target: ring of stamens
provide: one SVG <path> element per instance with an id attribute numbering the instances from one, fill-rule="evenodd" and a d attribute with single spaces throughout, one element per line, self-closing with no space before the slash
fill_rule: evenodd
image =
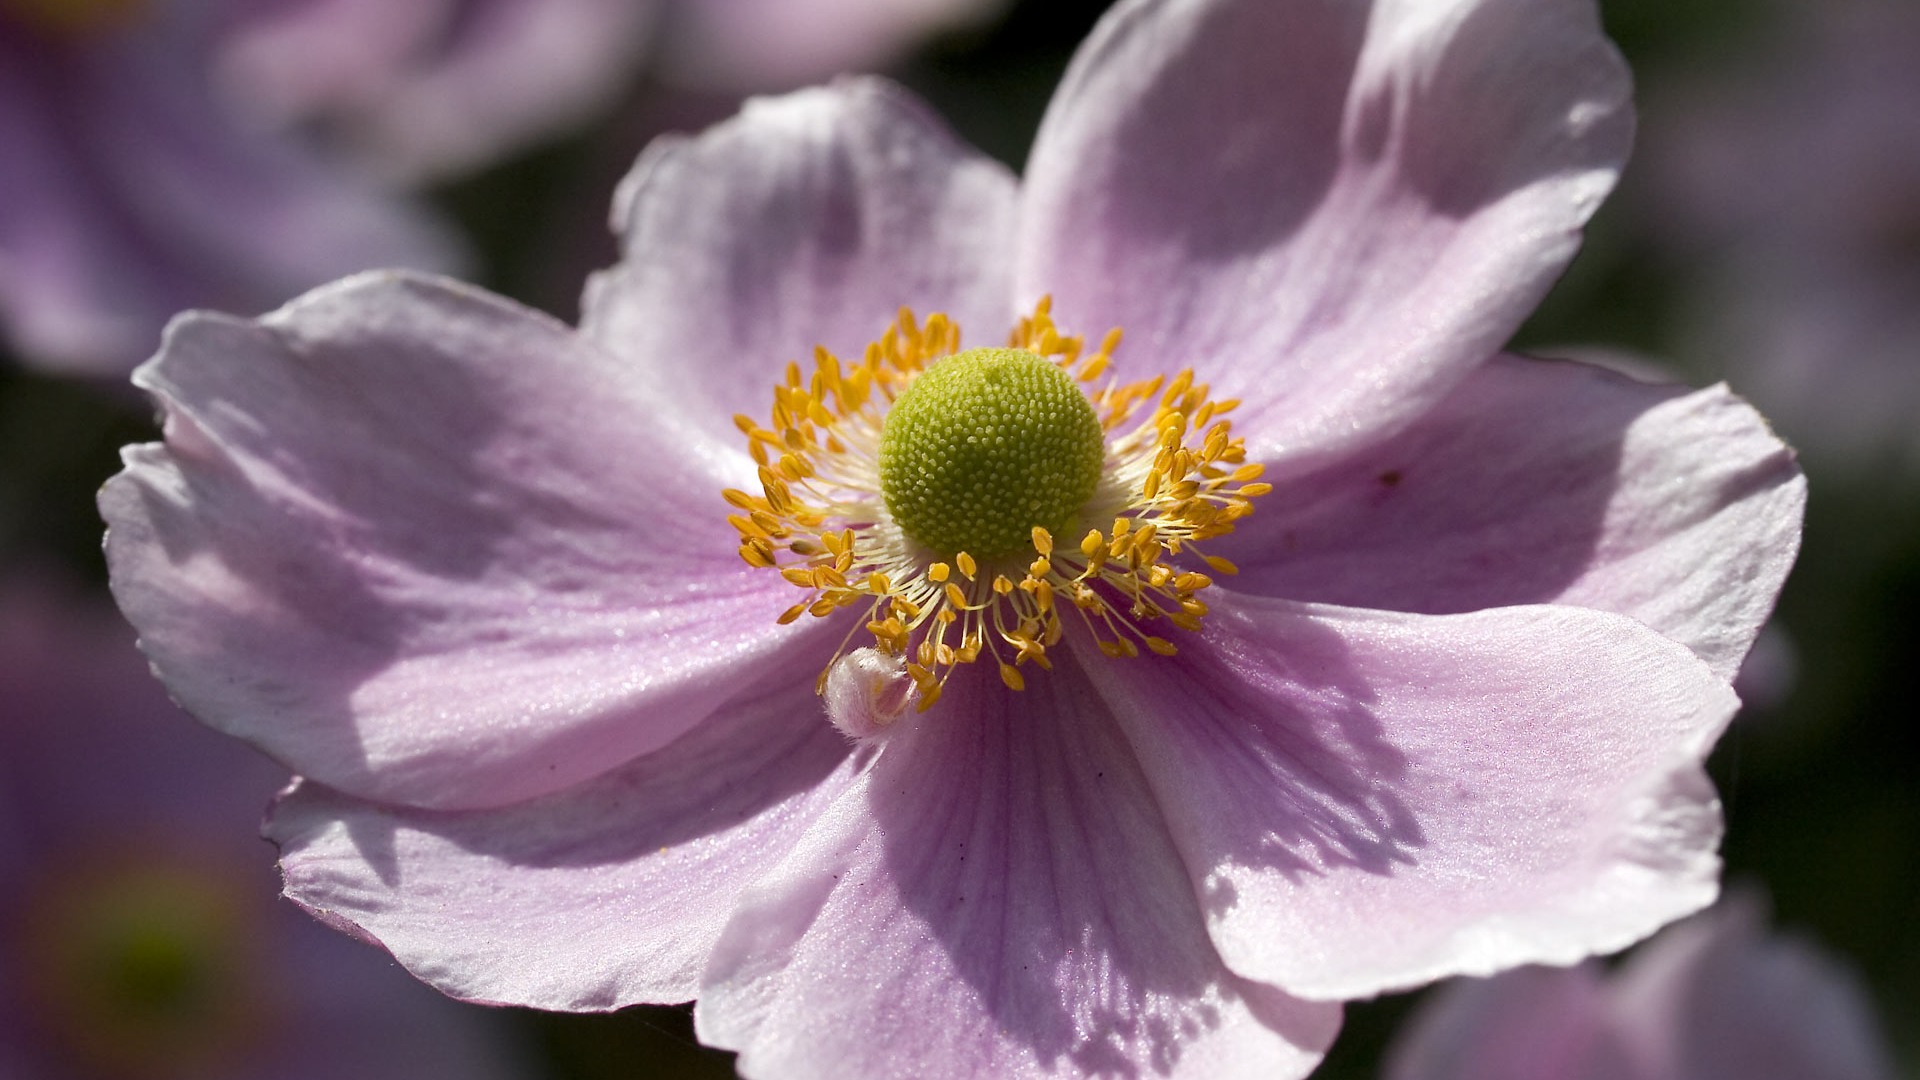
<path id="1" fill-rule="evenodd" d="M 889 516 L 881 490 L 877 458 L 884 420 L 893 401 L 930 365 L 959 351 L 960 328 L 937 312 L 921 322 L 906 308 L 853 365 L 818 347 L 811 376 L 790 362 L 765 425 L 743 415 L 734 417 L 759 468 L 761 493 L 725 491 L 746 563 L 775 570 L 806 595 L 779 617 L 781 623 L 858 607 L 877 648 L 904 659 L 923 711 L 934 703 L 955 667 L 990 656 L 1007 687 L 1024 689 L 1023 665 L 1051 668 L 1048 651 L 1062 639 L 1067 611 L 1082 621 L 1103 653 L 1114 658 L 1177 652 L 1176 644 L 1148 631 L 1161 620 L 1186 631 L 1197 630 L 1208 609 L 1198 595 L 1213 583 L 1209 574 L 1173 564 L 1191 554 L 1217 575 L 1236 572 L 1230 561 L 1200 552 L 1199 543 L 1228 533 L 1253 510 L 1250 500 L 1271 490 L 1225 417 L 1239 402 L 1213 399 L 1190 371 L 1123 384 L 1108 375 L 1121 332 L 1110 331 L 1090 355 L 1081 338 L 1060 333 L 1045 298 L 1011 333 L 1008 346 L 1044 356 L 1074 377 L 1099 418 L 1107 449 L 1100 482 L 1080 518 L 1112 524 L 1060 545 L 1045 527 L 1033 527 L 1031 555 L 984 564 L 967 552 L 930 552 L 911 539 Z"/>

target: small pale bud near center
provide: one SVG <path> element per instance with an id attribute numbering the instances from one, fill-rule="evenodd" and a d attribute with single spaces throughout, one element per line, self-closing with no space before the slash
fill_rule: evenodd
<path id="1" fill-rule="evenodd" d="M 828 670 L 825 681 L 824 698 L 830 721 L 841 732 L 857 742 L 877 741 L 890 734 L 911 703 L 914 686 L 903 659 L 870 646 L 853 651 L 837 659 Z"/>

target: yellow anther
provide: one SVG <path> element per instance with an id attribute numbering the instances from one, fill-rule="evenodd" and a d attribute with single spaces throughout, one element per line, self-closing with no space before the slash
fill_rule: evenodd
<path id="1" fill-rule="evenodd" d="M 1177 642 L 1143 630 L 1156 621 L 1195 631 L 1209 609 L 1196 595 L 1235 569 L 1230 561 L 1198 550 L 1204 541 L 1228 532 L 1270 488 L 1224 417 L 1238 402 L 1213 400 L 1190 369 L 1129 384 L 1109 379 L 1121 334 L 1109 331 L 1095 349 L 1055 325 L 1045 300 L 1010 334 L 1011 347 L 1040 355 L 1070 377 L 1097 417 L 1109 486 L 1101 486 L 1096 520 L 1113 522 L 1110 530 L 1087 529 L 1076 549 L 1060 549 L 1048 526 L 1030 527 L 1033 555 L 1019 574 L 1016 554 L 980 560 L 971 544 L 953 544 L 951 559 L 923 562 L 906 553 L 917 549 L 894 523 L 864 509 L 883 504 L 867 478 L 876 475 L 876 438 L 896 400 L 933 364 L 960 351 L 960 331 L 942 314 L 919 320 L 908 310 L 851 364 L 818 347 L 809 372 L 789 363 L 774 391 L 769 421 L 733 417 L 759 472 L 760 491 L 724 490 L 743 562 L 774 569 L 807 596 L 778 615 L 781 623 L 853 609 L 878 649 L 907 660 L 921 711 L 935 704 L 952 669 L 990 655 L 1007 686 L 1024 689 L 1023 665 L 1051 669 L 1048 650 L 1064 641 L 1067 620 L 1079 617 L 1102 653 L 1118 658 L 1176 654 Z M 1133 478 L 1134 490 L 1114 492 L 1111 469 Z M 1190 555 L 1199 555 L 1209 573 L 1182 567 Z M 987 648 L 989 642 L 1005 642 L 1012 651 Z"/>

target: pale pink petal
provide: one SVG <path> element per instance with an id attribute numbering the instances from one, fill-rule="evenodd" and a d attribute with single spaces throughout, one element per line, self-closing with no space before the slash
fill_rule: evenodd
<path id="1" fill-rule="evenodd" d="M 1226 595 L 1215 599 L 1203 638 L 1188 637 L 1174 660 L 1107 664 L 1095 686 L 1114 708 L 1139 754 L 1208 912 L 1212 937 L 1235 972 L 1313 999 L 1353 998 L 1455 974 L 1482 974 L 1528 962 L 1562 963 L 1616 949 L 1713 900 L 1722 819 L 1701 761 L 1738 704 L 1730 688 L 1684 648 L 1625 618 L 1580 608 L 1541 605 L 1448 616 L 1408 616 Z"/>
<path id="2" fill-rule="evenodd" d="M 102 491 L 116 595 L 174 696 L 207 723 L 256 743 L 307 777 L 369 799 L 446 807 L 492 806 L 557 790 L 669 742 L 755 678 L 790 678 L 809 686 L 831 650 L 821 627 L 776 627 L 792 587 L 740 562 L 721 482 L 751 465 L 691 453 L 671 413 L 630 380 L 626 364 L 546 317 L 445 281 L 377 273 L 335 284 L 256 322 L 194 314 L 175 323 L 160 356 L 135 377 L 167 410 L 166 444 L 130 448 L 125 471 Z M 777 671 L 764 662 L 785 648 Z"/>
<path id="3" fill-rule="evenodd" d="M 1590 964 L 1569 968 L 1525 967 L 1488 979 L 1463 979 L 1438 990 L 1401 1032 L 1387 1054 L 1383 1072 L 1385 1080 L 1629 1080 L 1632 1076 L 1600 1071 L 1594 1067 L 1606 1037 L 1605 999 L 1599 974 Z"/>
<path id="4" fill-rule="evenodd" d="M 743 445 L 731 417 L 741 413 L 764 419 L 788 361 L 808 367 L 816 344 L 856 360 L 904 305 L 954 316 L 971 344 L 1001 344 L 1013 323 L 1008 279 L 1015 184 L 1005 169 L 961 144 L 907 94 L 877 80 L 853 80 L 776 99 L 750 101 L 740 116 L 694 139 L 655 141 L 616 195 L 615 226 L 625 237 L 626 259 L 590 282 L 584 302 L 584 331 L 675 394 L 677 409 L 727 447 Z"/>
<path id="5" fill-rule="evenodd" d="M 1399 434 L 1305 476 L 1283 480 L 1219 550 L 1241 566 L 1235 590 L 1290 599 L 1434 614 L 1530 603 L 1576 604 L 1629 615 L 1690 647 L 1730 680 L 1769 613 L 1796 552 L 1806 489 L 1791 453 L 1749 406 L 1720 386 L 1698 391 L 1644 383 L 1586 364 L 1500 357 L 1482 367 L 1437 406 Z"/>
<path id="6" fill-rule="evenodd" d="M 866 772 L 782 865 L 745 894 L 715 950 L 695 1014 L 702 1041 L 739 1050 L 745 1076 L 790 1078 L 859 1076 L 996 1077 L 1156 1076 L 1289 1078 L 1308 1073 L 1337 1027 L 1338 1007 L 1306 1004 L 1229 974 L 1208 942 L 1202 915 L 1137 762 L 1069 657 L 1019 695 L 1007 693 L 989 671 L 964 670 L 932 712 L 908 715 Z"/>
<path id="7" fill-rule="evenodd" d="M 1508 339 L 1574 254 L 1580 227 L 1612 185 L 1630 141 L 1629 77 L 1588 0 L 1133 0 L 1114 9 L 1080 51 L 1048 110 L 1028 170 L 1015 301 L 1051 292 L 1062 323 L 1090 335 L 1120 325 L 1129 335 L 1120 359 L 1145 375 L 1191 365 L 1224 396 L 1244 398 L 1249 451 L 1272 464 L 1305 463 L 1405 425 Z"/>
<path id="8" fill-rule="evenodd" d="M 741 889 L 786 855 L 817 816 L 849 784 L 849 745 L 824 720 L 810 680 L 799 680 L 732 704 L 672 745 L 562 793 L 507 808 L 461 812 L 408 811 L 361 802 L 304 781 L 276 804 L 266 832 L 281 848 L 287 895 L 326 921 L 381 944 L 419 977 L 457 998 L 574 1011 L 608 1010 L 632 1003 L 685 1001 L 696 994 L 701 971 Z"/>
<path id="9" fill-rule="evenodd" d="M 1890 1080 L 1897 1075 L 1876 1025 L 1871 1005 L 1856 976 L 1805 940 L 1767 934 L 1764 906 L 1753 894 L 1735 893 L 1716 909 L 1667 932 L 1633 956 L 1613 989 L 1613 1021 L 1646 1066 L 1646 1075 L 1670 1080 Z"/>

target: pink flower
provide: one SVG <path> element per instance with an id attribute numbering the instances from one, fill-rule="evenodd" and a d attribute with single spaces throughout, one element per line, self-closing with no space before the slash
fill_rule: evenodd
<path id="1" fill-rule="evenodd" d="M 1527 968 L 1450 985 L 1427 1002 L 1389 1052 L 1387 1080 L 1891 1080 L 1896 1075 L 1856 977 L 1807 941 L 1766 932 L 1763 906 L 1750 895 L 1735 895 L 1714 909 L 1662 933 L 1611 975 L 1591 963 L 1565 969 Z"/>
<path id="2" fill-rule="evenodd" d="M 0 1074 L 11 1080 L 176 1080 L 187 1077 L 227 1080 L 432 1080 L 506 1080 L 519 1074 L 510 1044 L 473 1009 L 456 1006 L 404 975 L 382 955 L 326 931 L 278 898 L 254 830 L 260 804 L 285 783 L 286 773 L 248 748 L 199 728 L 167 701 L 109 605 L 65 590 L 29 585 L 17 574 L 0 584 L 0 945 Z"/>
<path id="3" fill-rule="evenodd" d="M 223 52 L 226 80 L 261 117 L 276 124 L 317 123 L 347 150 L 387 175 L 412 180 L 459 173 L 580 124 L 613 104 L 649 65 L 671 78 L 734 91 L 794 88 L 846 70 L 888 62 L 930 33 L 991 15 L 997 0 L 413 0 L 281 0 L 247 23 Z"/>
<path id="4" fill-rule="evenodd" d="M 250 129 L 206 85 L 207 67 L 243 0 L 88 0 L 84 2 L 0 2 L 0 337 L 24 359 L 56 370 L 121 376 L 152 351 L 167 317 L 188 305 L 256 312 L 342 274 L 376 266 L 452 267 L 461 261 L 455 240 L 436 221 L 292 142 Z"/>
<path id="5" fill-rule="evenodd" d="M 1111 12 L 1068 70 L 1021 181 L 957 142 L 899 90 L 867 80 L 760 102 L 699 138 L 655 144 L 618 194 L 626 259 L 589 285 L 581 331 L 455 284 L 399 274 L 350 278 L 257 321 L 185 316 L 138 379 L 166 409 L 166 444 L 136 447 L 102 496 L 116 593 L 162 678 L 202 720 L 262 746 L 306 777 L 272 812 L 289 894 L 457 997 L 579 1011 L 697 998 L 697 1030 L 752 1075 L 1304 1075 L 1335 1033 L 1341 1000 L 1440 978 L 1617 950 L 1715 896 L 1719 810 L 1700 761 L 1735 708 L 1730 679 L 1793 559 L 1804 490 L 1789 453 L 1741 401 L 1497 352 L 1575 250 L 1579 227 L 1612 182 L 1628 142 L 1627 75 L 1585 0 L 1329 3 L 1318 0 L 1129 0 Z M 969 341 L 1026 346 L 947 359 L 956 325 Z"/>

